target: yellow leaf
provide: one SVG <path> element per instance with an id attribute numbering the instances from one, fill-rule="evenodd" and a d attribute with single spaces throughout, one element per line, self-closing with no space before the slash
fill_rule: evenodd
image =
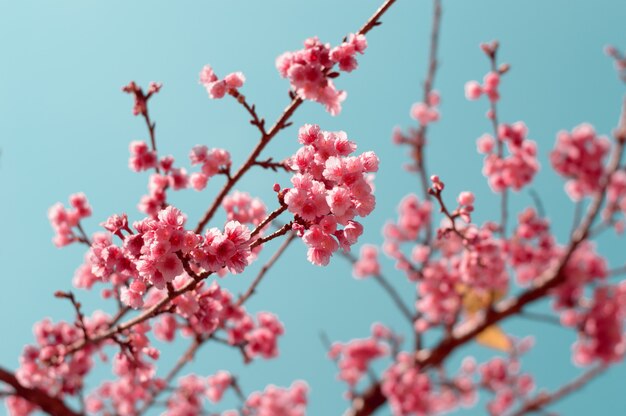
<path id="1" fill-rule="evenodd" d="M 494 291 L 476 290 L 468 287 L 460 283 L 456 288 L 457 292 L 462 295 L 462 302 L 464 311 L 470 316 L 471 316 L 478 312 L 487 308 L 504 297 L 505 293 L 504 291 Z"/>
<path id="2" fill-rule="evenodd" d="M 476 336 L 476 341 L 480 344 L 487 347 L 506 352 L 510 351 L 512 347 L 511 339 L 503 332 L 501 328 L 496 325 L 493 325 L 488 327 Z"/>
<path id="3" fill-rule="evenodd" d="M 490 294 L 484 291 L 468 290 L 463 296 L 463 307 L 465 311 L 468 315 L 472 315 L 486 308 L 490 305 L 492 300 Z"/>

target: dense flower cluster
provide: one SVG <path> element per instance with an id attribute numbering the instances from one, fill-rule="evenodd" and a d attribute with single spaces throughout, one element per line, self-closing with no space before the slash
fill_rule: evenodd
<path id="1" fill-rule="evenodd" d="M 579 200 L 598 191 L 604 172 L 604 159 L 610 148 L 610 144 L 607 138 L 602 136 L 597 136 L 593 127 L 587 124 L 583 124 L 573 129 L 571 133 L 564 131 L 558 132 L 556 145 L 549 158 L 556 172 L 569 179 L 566 185 L 566 191 L 573 200 Z"/>
<path id="2" fill-rule="evenodd" d="M 465 94 L 467 99 L 472 100 L 479 99 L 484 94 L 490 101 L 494 102 L 498 101 L 500 97 L 498 88 L 500 83 L 500 75 L 495 72 L 489 72 L 484 77 L 482 85 L 476 81 L 470 81 L 465 84 Z"/>
<path id="3" fill-rule="evenodd" d="M 466 377 L 462 376 L 452 381 L 449 386 L 442 386 L 438 388 L 427 372 L 420 371 L 415 365 L 413 357 L 408 352 L 400 352 L 394 364 L 385 371 L 382 383 L 382 391 L 388 400 L 394 415 L 399 416 L 424 416 L 447 412 L 461 405 L 472 405 L 475 400 L 475 391 L 470 380 Z"/>
<path id="4" fill-rule="evenodd" d="M 331 49 L 330 45 L 321 43 L 317 37 L 308 38 L 304 43 L 304 49 L 292 52 L 286 52 L 278 57 L 276 61 L 276 66 L 281 76 L 289 79 L 292 88 L 299 97 L 303 99 L 315 101 L 325 106 L 327 111 L 333 115 L 337 115 L 341 110 L 341 102 L 345 100 L 347 93 L 337 90 L 331 78 L 339 74 L 330 72 L 337 63 L 341 71 L 350 72 L 357 68 L 356 53 L 363 53 L 367 47 L 367 42 L 365 36 L 352 34 L 340 45 Z"/>
<path id="5" fill-rule="evenodd" d="M 355 143 L 348 140 L 345 133 L 321 131 L 318 125 L 304 125 L 297 135 L 302 146 L 288 162 L 289 166 L 296 172 L 291 180 L 293 187 L 284 191 L 284 201 L 288 208 L 296 217 L 296 228 L 309 248 L 308 260 L 317 265 L 327 265 L 333 253 L 340 248 L 347 250 L 355 243 L 362 232 L 362 225 L 353 219 L 357 216 L 366 217 L 374 209 L 375 203 L 372 186 L 369 182 L 367 174 L 378 171 L 378 157 L 372 152 L 365 152 L 358 156 L 350 156 L 356 149 Z"/>
<path id="6" fill-rule="evenodd" d="M 221 99 L 227 94 L 237 91 L 238 88 L 242 87 L 245 81 L 245 77 L 242 72 L 236 72 L 228 74 L 224 79 L 219 79 L 210 65 L 205 65 L 201 71 L 199 78 L 200 78 L 199 82 L 205 87 L 210 98 L 215 99 Z"/>
<path id="7" fill-rule="evenodd" d="M 50 222 L 55 232 L 55 236 L 52 240 L 57 247 L 65 246 L 76 241 L 84 236 L 77 236 L 73 228 L 78 227 L 81 219 L 91 216 L 92 212 L 86 197 L 83 193 L 78 193 L 70 196 L 70 204 L 72 208 L 66 209 L 61 203 L 57 203 L 49 209 L 48 216 Z"/>
<path id="8" fill-rule="evenodd" d="M 69 346 L 80 340 L 83 335 L 80 329 L 71 323 L 63 322 L 54 323 L 47 319 L 34 324 L 34 332 L 37 345 L 26 345 L 20 359 L 20 366 L 16 372 L 16 377 L 22 385 L 28 388 L 39 388 L 54 396 L 62 397 L 66 395 L 74 395 L 83 389 L 84 378 L 93 366 L 92 350 L 88 349 L 79 351 L 69 357 L 65 354 Z M 92 317 L 84 319 L 84 331 L 89 335 L 107 327 L 110 317 L 99 311 L 94 313 Z"/>
<path id="9" fill-rule="evenodd" d="M 329 358 L 335 360 L 339 369 L 339 373 L 338 378 L 348 384 L 353 389 L 356 385 L 368 371 L 371 362 L 389 354 L 389 349 L 386 343 L 387 339 L 391 335 L 388 329 L 380 325 L 375 325 L 373 329 L 371 338 L 350 340 L 347 344 L 338 343 L 334 343 L 331 347 L 328 353 Z"/>
<path id="10" fill-rule="evenodd" d="M 550 225 L 547 219 L 539 217 L 535 209 L 528 208 L 518 215 L 518 225 L 510 239 L 506 243 L 506 250 L 509 257 L 509 262 L 514 269 L 518 283 L 524 285 L 532 282 L 540 276 L 545 270 L 547 265 L 550 265 L 557 261 L 561 251 L 557 245 L 554 237 L 550 229 Z"/>
<path id="11" fill-rule="evenodd" d="M 149 285 L 161 290 L 184 272 L 183 257 L 188 256 L 196 266 L 208 272 L 219 272 L 225 268 L 234 273 L 240 273 L 247 265 L 251 254 L 250 247 L 250 233 L 247 227 L 236 221 L 229 221 L 222 231 L 216 228 L 210 229 L 202 236 L 185 229 L 185 216 L 176 208 L 169 206 L 159 212 L 156 218 L 146 218 L 133 224 L 134 232 L 127 226 L 126 216 L 113 215 L 103 226 L 122 239 L 124 243 L 120 246 L 114 245 L 110 233 L 94 233 L 91 248 L 86 257 L 86 263 L 77 272 L 75 281 L 79 287 L 91 287 L 97 279 L 122 287 L 120 297 L 124 303 L 134 308 L 140 308 L 143 304 L 143 299 Z M 121 285 L 128 281 L 129 285 Z"/>
<path id="12" fill-rule="evenodd" d="M 519 359 L 515 357 L 497 357 L 479 366 L 478 371 L 480 378 L 480 386 L 484 389 L 493 393 L 494 397 L 487 405 L 487 409 L 492 416 L 500 416 L 506 414 L 517 401 L 523 401 L 528 398 L 535 386 L 533 378 L 529 373 L 521 373 Z"/>
<path id="13" fill-rule="evenodd" d="M 251 414 L 257 416 L 304 416 L 307 403 L 308 386 L 303 382 L 299 381 L 294 383 L 288 388 L 282 388 L 270 385 L 262 392 L 255 392 L 249 395 L 244 407 L 243 415 Z M 240 416 L 239 412 L 229 412 L 221 414 L 223 416 Z"/>
<path id="14" fill-rule="evenodd" d="M 624 325 L 626 318 L 626 284 L 623 282 L 618 285 L 612 286 L 601 286 L 595 289 L 590 307 L 586 311 L 575 312 L 567 318 L 565 323 L 579 328 L 579 341 L 574 344 L 574 361 L 580 365 L 589 365 L 598 360 L 606 364 L 621 362 L 626 352 L 626 338 L 624 334 Z"/>
<path id="15" fill-rule="evenodd" d="M 378 250 L 376 246 L 367 244 L 361 247 L 359 259 L 353 264 L 353 273 L 356 278 L 361 278 L 378 275 L 380 272 L 380 265 L 378 259 Z"/>
<path id="16" fill-rule="evenodd" d="M 501 192 L 507 188 L 511 188 L 517 191 L 531 182 L 534 176 L 539 171 L 539 166 L 536 155 L 536 142 L 526 139 L 527 129 L 524 123 L 518 122 L 511 125 L 505 124 L 500 125 L 498 131 L 498 139 L 506 144 L 510 155 L 502 157 L 496 149 L 496 140 L 491 136 L 487 134 L 478 139 L 478 151 L 486 155 L 483 170 L 484 175 L 488 177 L 489 184 L 494 191 Z"/>

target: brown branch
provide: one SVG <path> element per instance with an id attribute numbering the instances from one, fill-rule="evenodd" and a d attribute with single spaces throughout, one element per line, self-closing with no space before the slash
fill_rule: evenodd
<path id="1" fill-rule="evenodd" d="M 157 159 L 155 167 L 155 172 L 160 173 L 157 149 L 156 144 L 155 131 L 156 123 L 151 121 L 148 110 L 148 98 L 146 98 L 145 103 L 145 110 L 141 113 L 146 123 L 149 133 L 151 144 L 152 150 L 156 153 Z"/>
<path id="2" fill-rule="evenodd" d="M 260 141 L 250 154 L 246 160 L 232 177 L 225 184 L 209 208 L 200 220 L 194 231 L 199 235 L 214 215 L 223 200 L 230 191 L 246 172 L 254 165 L 262 151 L 276 135 L 281 130 L 289 125 L 289 120 L 298 107 L 304 102 L 301 98 L 294 96 L 291 102 L 285 109 L 282 114 L 273 126 L 266 132 L 263 129 Z M 389 8 L 396 0 L 387 0 L 364 25 L 357 33 L 365 35 L 374 27 L 380 24 L 379 19 Z"/>
<path id="3" fill-rule="evenodd" d="M 190 269 L 187 261 L 183 261 L 183 265 L 192 278 L 188 283 L 173 292 L 168 293 L 165 297 L 139 315 L 120 324 L 113 326 L 107 330 L 100 333 L 92 335 L 89 340 L 81 340 L 69 346 L 65 354 L 70 354 L 83 348 L 88 344 L 95 344 L 110 338 L 127 330 L 136 325 L 163 313 L 168 312 L 169 308 L 164 308 L 170 301 L 182 294 L 194 289 L 200 282 L 209 276 L 214 272 L 205 272 L 199 275 L 196 274 Z"/>
<path id="4" fill-rule="evenodd" d="M 563 386 L 552 393 L 541 392 L 533 399 L 527 402 L 519 409 L 509 416 L 522 416 L 530 413 L 542 411 L 546 406 L 550 405 L 579 390 L 586 386 L 587 384 L 606 371 L 608 367 L 603 365 L 599 365 L 587 371 L 571 382 Z"/>
<path id="5" fill-rule="evenodd" d="M 256 107 L 254 104 L 250 105 L 246 100 L 245 96 L 236 89 L 233 89 L 228 92 L 232 96 L 245 108 L 252 118 L 249 123 L 257 127 L 262 136 L 266 136 L 268 134 L 265 130 L 265 120 L 259 117 L 256 111 Z"/>
<path id="6" fill-rule="evenodd" d="M 77 301 L 73 293 L 69 292 L 57 291 L 54 296 L 61 299 L 68 299 L 71 303 L 74 308 L 76 315 L 77 319 L 75 325 L 83 332 L 83 336 L 85 340 L 89 340 L 89 336 L 84 320 L 84 315 L 81 310 L 81 303 Z"/>
<path id="7" fill-rule="evenodd" d="M 20 397 L 34 404 L 48 414 L 56 416 L 81 416 L 81 414 L 73 410 L 59 398 L 49 396 L 47 393 L 40 389 L 36 388 L 28 388 L 21 385 L 13 373 L 1 367 L 0 368 L 0 381 L 12 387 L 15 395 Z"/>
<path id="8" fill-rule="evenodd" d="M 268 261 L 261 269 L 258 274 L 244 294 L 240 296 L 237 302 L 237 306 L 241 306 L 254 294 L 257 287 L 260 283 L 268 271 L 281 256 L 287 248 L 295 238 L 296 234 L 292 232 Z"/>
<path id="9" fill-rule="evenodd" d="M 80 222 L 80 220 L 76 226 L 79 231 L 80 235 L 78 238 L 78 241 L 87 245 L 87 246 L 91 246 L 91 241 L 84 230 Z"/>
<path id="10" fill-rule="evenodd" d="M 293 170 L 284 162 L 274 162 L 272 157 L 268 158 L 268 159 L 261 161 L 258 160 L 254 162 L 254 165 L 259 166 L 265 169 L 269 169 L 275 172 L 277 172 L 279 169 L 288 172 L 292 172 Z"/>
<path id="11" fill-rule="evenodd" d="M 250 246 L 251 249 L 274 239 L 280 236 L 287 234 L 292 228 L 292 224 L 291 222 L 284 225 L 276 231 L 266 237 L 260 238 L 254 241 Z"/>
<path id="12" fill-rule="evenodd" d="M 399 294 L 396 290 L 381 273 L 376 273 L 374 277 L 376 281 L 383 289 L 388 295 L 397 307 L 402 314 L 412 324 L 415 319 L 414 315 L 406 305 Z M 348 252 L 343 252 L 342 250 L 341 254 L 344 258 L 348 259 L 352 264 L 356 263 L 357 259 L 354 255 Z"/>
<path id="13" fill-rule="evenodd" d="M 287 205 L 282 205 L 282 206 L 278 208 L 268 215 L 251 233 L 251 237 L 253 237 L 263 230 L 263 228 L 264 228 L 281 214 L 287 210 Z"/>

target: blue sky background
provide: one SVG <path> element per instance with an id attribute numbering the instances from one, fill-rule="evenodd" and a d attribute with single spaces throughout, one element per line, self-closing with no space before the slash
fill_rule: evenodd
<path id="1" fill-rule="evenodd" d="M 77 191 L 85 191 L 95 212 L 84 224 L 91 233 L 111 213 L 127 212 L 132 220 L 140 218 L 135 205 L 146 190 L 147 176 L 127 170 L 129 140 L 148 139 L 143 121 L 131 115 L 131 98 L 119 90 L 131 79 L 144 85 L 153 80 L 165 83 L 151 107 L 160 151 L 186 165 L 188 151 L 195 143 L 229 149 L 237 167 L 257 140 L 257 131 L 247 123 L 247 114 L 232 100 L 210 101 L 196 79 L 203 64 L 210 63 L 220 75 L 241 69 L 248 78 L 243 91 L 270 123 L 288 103 L 288 82 L 279 77 L 273 62 L 282 51 L 299 49 L 305 37 L 315 35 L 332 44 L 359 28 L 380 4 L 380 0 L 341 1 L 177 1 L 6 1 L 0 1 L 0 33 L 2 56 L 0 71 L 0 225 L 0 317 L 0 364 L 14 368 L 23 345 L 32 341 L 31 325 L 45 316 L 72 320 L 70 305 L 51 296 L 56 289 L 69 289 L 74 271 L 83 259 L 83 247 L 54 248 L 47 218 L 47 207 Z M 502 86 L 501 119 L 507 122 L 525 120 L 540 149 L 542 170 L 535 184 L 562 242 L 571 222 L 573 207 L 563 192 L 562 181 L 550 171 L 546 155 L 552 147 L 556 132 L 589 121 L 603 134 L 609 134 L 617 121 L 623 89 L 602 49 L 607 42 L 625 48 L 626 2 L 608 0 L 444 1 L 439 73 L 436 85 L 442 96 L 442 121 L 430 129 L 429 168 L 446 181 L 449 199 L 464 189 L 477 193 L 477 220 L 498 218 L 497 201 L 481 175 L 482 159 L 475 151 L 475 139 L 489 130 L 485 102 L 466 102 L 462 86 L 469 79 L 481 79 L 488 67 L 478 43 L 496 38 L 501 41 L 501 59 L 513 65 Z M 373 281 L 354 281 L 348 265 L 338 257 L 324 270 L 306 263 L 304 245 L 297 241 L 273 270 L 249 304 L 250 311 L 269 310 L 279 315 L 288 330 L 280 342 L 281 358 L 244 367 L 237 353 L 218 345 L 206 347 L 196 359 L 192 370 L 205 376 L 223 368 L 238 374 L 247 393 L 271 383 L 287 385 L 296 379 L 306 379 L 312 388 L 309 415 L 340 415 L 346 405 L 333 363 L 327 360 L 317 334 L 324 329 L 334 341 L 367 336 L 371 322 L 380 321 L 404 332 L 409 328 Z M 342 114 L 333 119 L 317 103 L 305 103 L 293 118 L 295 126 L 279 135 L 263 154 L 280 159 L 296 150 L 296 127 L 304 123 L 317 123 L 327 130 L 345 130 L 362 150 L 375 150 L 381 158 L 376 211 L 365 220 L 364 242 L 381 242 L 380 227 L 396 214 L 396 204 L 407 192 L 419 192 L 417 179 L 400 168 L 407 159 L 404 149 L 390 145 L 392 127 L 412 125 L 408 109 L 421 95 L 431 17 L 430 1 L 399 0 L 368 38 L 369 46 L 356 71 L 337 80 L 338 87 L 349 91 Z M 569 353 L 575 334 L 556 327 L 513 320 L 504 327 L 515 335 L 536 334 L 536 346 L 523 365 L 537 376 L 540 385 L 553 388 L 576 375 Z M 566 415 L 626 414 L 625 367 L 620 365 L 599 381 L 554 408 Z M 204 193 L 188 191 L 170 194 L 171 201 L 185 212 L 194 225 L 222 183 L 217 178 Z M 241 182 L 240 188 L 271 201 L 273 174 L 256 171 Z M 598 244 L 614 266 L 624 264 L 625 240 L 607 236 Z M 387 261 L 383 270 L 409 303 L 414 298 L 414 290 Z M 249 273 L 221 281 L 235 293 L 250 284 L 258 264 Z M 96 294 L 78 292 L 88 310 L 105 307 Z M 513 214 L 532 203 L 528 193 L 514 195 Z M 485 359 L 492 352 L 471 345 L 455 357 L 456 363 L 465 352 Z M 165 350 L 161 364 L 171 364 L 183 345 Z M 94 372 L 94 381 L 112 377 L 108 366 Z M 480 416 L 485 410 L 478 408 L 460 413 Z"/>

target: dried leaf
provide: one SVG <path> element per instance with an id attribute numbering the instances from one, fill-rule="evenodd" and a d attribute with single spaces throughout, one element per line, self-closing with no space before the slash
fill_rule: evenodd
<path id="1" fill-rule="evenodd" d="M 491 348 L 502 351 L 507 352 L 511 351 L 512 347 L 512 343 L 510 339 L 502 329 L 496 325 L 493 325 L 488 327 L 476 336 L 476 341 L 480 344 L 486 347 Z"/>

